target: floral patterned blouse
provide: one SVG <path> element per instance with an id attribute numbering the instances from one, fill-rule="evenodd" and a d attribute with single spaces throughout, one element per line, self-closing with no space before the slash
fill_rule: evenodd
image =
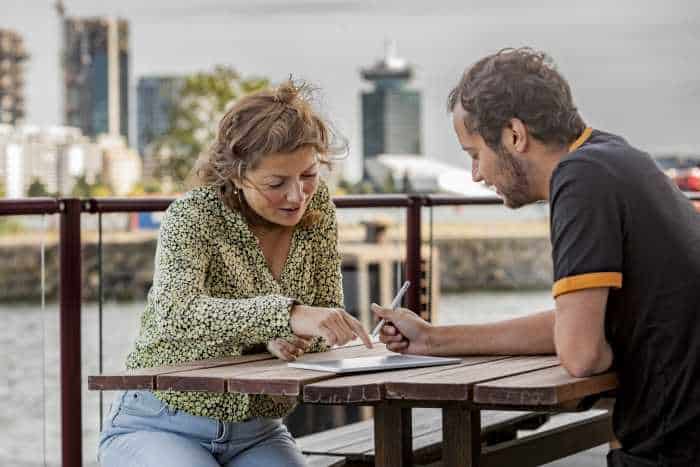
<path id="1" fill-rule="evenodd" d="M 156 253 L 154 278 L 134 349 L 127 358 L 127 369 L 172 365 L 187 361 L 242 355 L 266 344 L 274 338 L 292 336 L 288 315 L 294 299 L 302 304 L 327 307 L 343 307 L 343 298 L 335 210 L 326 185 L 321 182 L 308 207 L 321 213 L 320 221 L 308 227 L 297 226 L 293 234 L 289 253 L 278 282 L 274 279 L 256 239 L 242 215 L 229 209 L 220 198 L 216 186 L 198 187 L 171 204 L 163 217 Z M 155 391 L 156 395 L 170 406 L 194 415 L 210 417 L 225 421 L 243 421 L 253 417 L 283 417 L 295 404 L 286 398 L 229 393 L 221 394 L 195 392 Z M 325 342 L 317 339 L 310 351 L 326 350 Z"/>

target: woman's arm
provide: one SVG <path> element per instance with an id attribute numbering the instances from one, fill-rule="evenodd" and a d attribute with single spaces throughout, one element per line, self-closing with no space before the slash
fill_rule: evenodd
<path id="1" fill-rule="evenodd" d="M 321 209 L 323 216 L 318 231 L 321 241 L 317 243 L 318 260 L 316 262 L 316 268 L 314 276 L 314 282 L 316 289 L 314 306 L 333 308 L 344 308 L 344 303 L 341 268 L 341 258 L 338 248 L 338 240 L 336 210 L 330 198 L 327 194 Z M 315 339 L 307 352 L 321 352 L 329 349 L 327 343 L 321 339 Z"/>
<path id="2" fill-rule="evenodd" d="M 206 295 L 205 280 L 213 248 L 210 212 L 206 206 L 195 206 L 191 200 L 177 200 L 168 210 L 162 224 L 157 247 L 154 283 L 149 298 L 155 312 L 150 319 L 154 320 L 153 326 L 164 340 L 199 339 L 210 339 L 214 341 L 232 341 L 238 345 L 249 345 L 268 342 L 274 338 L 291 336 L 289 312 L 292 304 L 289 298 L 279 295 L 268 295 L 243 299 L 218 298 Z"/>

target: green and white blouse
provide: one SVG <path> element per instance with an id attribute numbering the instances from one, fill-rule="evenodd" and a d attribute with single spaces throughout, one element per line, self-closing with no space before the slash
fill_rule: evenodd
<path id="1" fill-rule="evenodd" d="M 216 186 L 197 187 L 170 205 L 163 218 L 156 253 L 154 278 L 134 349 L 127 358 L 127 368 L 131 369 L 169 365 L 195 360 L 241 355 L 278 337 L 290 337 L 289 313 L 292 299 L 309 306 L 343 307 L 342 281 L 337 243 L 337 227 L 334 207 L 325 184 L 321 183 L 308 208 L 322 213 L 319 222 L 307 227 L 298 226 L 294 231 L 288 257 L 278 282 L 274 279 L 256 239 L 243 216 L 227 207 L 220 198 Z M 156 391 L 156 395 L 170 406 L 194 415 L 205 416 L 227 421 L 241 421 L 254 417 L 283 417 L 295 404 L 289 400 L 256 395 L 163 391 Z M 326 350 L 325 341 L 317 340 L 310 351 Z"/>

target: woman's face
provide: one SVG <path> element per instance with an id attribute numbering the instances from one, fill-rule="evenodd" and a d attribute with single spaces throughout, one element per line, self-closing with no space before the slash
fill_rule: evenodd
<path id="1" fill-rule="evenodd" d="M 302 218 L 312 197 L 317 189 L 319 177 L 319 163 L 315 150 L 309 146 L 304 146 L 291 153 L 272 153 L 263 157 L 255 168 L 247 170 L 244 178 L 239 187 L 242 191 L 249 206 L 260 216 L 269 222 L 283 226 L 295 226 Z"/>

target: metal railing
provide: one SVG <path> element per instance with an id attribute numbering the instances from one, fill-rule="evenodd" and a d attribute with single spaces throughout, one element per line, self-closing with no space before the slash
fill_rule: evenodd
<path id="1" fill-rule="evenodd" d="M 157 212 L 166 210 L 174 198 L 102 198 L 88 199 L 66 198 L 34 198 L 30 199 L 0 199 L 0 216 L 58 214 L 60 218 L 59 241 L 59 294 L 60 407 L 62 436 L 61 443 L 61 466 L 74 467 L 82 466 L 81 349 L 81 309 L 82 269 L 81 246 L 81 217 L 83 213 L 95 214 L 141 212 Z M 406 239 L 405 278 L 418 285 L 421 277 L 421 246 L 423 242 L 421 235 L 422 209 L 426 207 L 469 205 L 498 205 L 503 203 L 498 197 L 482 198 L 442 195 L 361 195 L 337 197 L 333 199 L 337 208 L 406 208 Z M 407 307 L 416 310 L 420 308 L 420 287 L 412 287 L 407 294 Z M 691 200 L 700 201 L 700 193 L 688 194 Z"/>

